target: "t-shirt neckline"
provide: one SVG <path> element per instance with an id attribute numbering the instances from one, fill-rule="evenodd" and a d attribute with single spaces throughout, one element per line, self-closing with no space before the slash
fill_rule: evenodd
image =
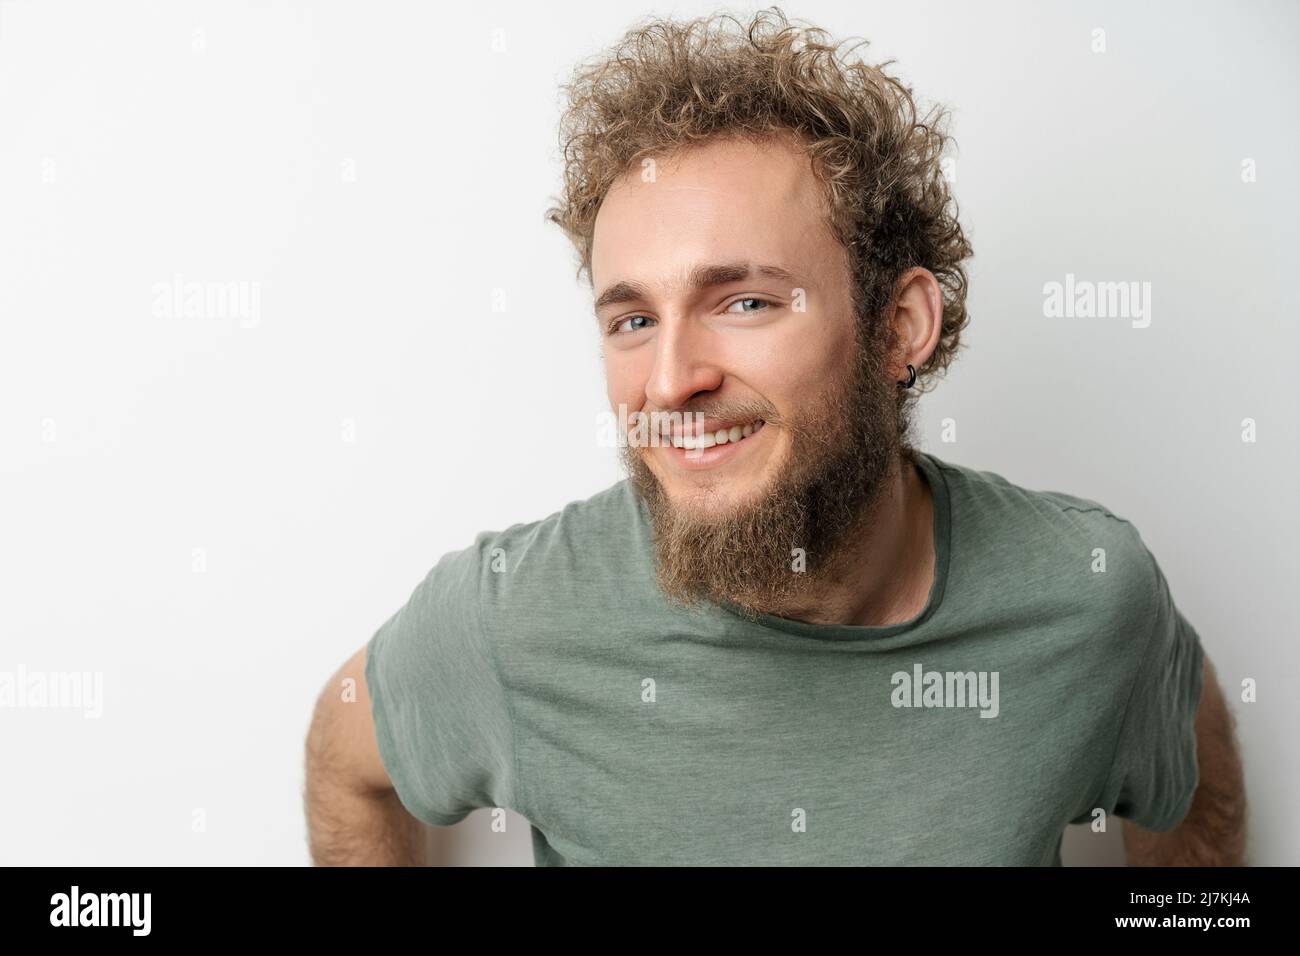
<path id="1" fill-rule="evenodd" d="M 940 607 L 945 591 L 950 563 L 952 510 L 951 493 L 947 479 L 939 462 L 930 454 L 918 449 L 914 460 L 931 489 L 933 506 L 933 530 L 935 554 L 934 575 L 926 605 L 918 615 L 907 621 L 886 625 L 817 624 L 766 614 L 752 617 L 737 605 L 723 600 L 717 604 L 720 609 L 750 624 L 805 637 L 828 640 L 874 640 L 890 637 L 910 631 L 923 625 Z"/>

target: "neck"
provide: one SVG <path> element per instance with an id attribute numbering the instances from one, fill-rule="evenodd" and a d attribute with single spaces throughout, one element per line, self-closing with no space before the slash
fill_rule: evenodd
<path id="1" fill-rule="evenodd" d="M 883 626 L 910 621 L 924 609 L 933 581 L 934 544 L 933 537 L 933 496 L 928 483 L 910 457 L 903 454 L 871 508 L 862 514 L 839 554 L 823 570 L 811 587 L 799 596 L 796 604 L 768 612 L 813 624 Z"/>

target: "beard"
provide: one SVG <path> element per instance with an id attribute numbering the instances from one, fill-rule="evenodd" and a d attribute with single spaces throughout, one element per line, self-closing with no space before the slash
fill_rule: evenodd
<path id="1" fill-rule="evenodd" d="M 751 499 L 729 506 L 707 507 L 716 483 L 702 486 L 699 506 L 674 502 L 644 458 L 655 449 L 626 445 L 621 452 L 632 486 L 645 504 L 651 520 L 658 585 L 671 602 L 688 608 L 703 600 L 735 604 L 752 619 L 759 613 L 778 614 L 803 606 L 811 592 L 837 572 L 848 543 L 858 543 L 871 532 L 869 516 L 904 455 L 915 454 L 909 442 L 910 417 L 881 359 L 884 349 L 863 348 L 859 342 L 852 369 L 831 384 L 825 395 L 810 395 L 799 416 L 787 418 L 761 408 L 743 409 L 765 420 L 764 430 L 776 427 L 789 433 L 788 452 L 779 469 Z M 735 407 L 681 408 L 724 417 L 741 417 Z"/>

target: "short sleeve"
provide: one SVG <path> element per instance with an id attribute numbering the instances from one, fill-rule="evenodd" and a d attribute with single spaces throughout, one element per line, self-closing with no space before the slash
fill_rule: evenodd
<path id="1" fill-rule="evenodd" d="M 488 644 L 480 613 L 479 591 L 485 535 L 480 535 L 474 546 L 442 557 L 410 596 L 409 600 L 378 629 L 367 645 L 365 672 L 380 756 L 403 806 L 419 820 L 439 826 L 455 824 L 477 807 L 512 806 L 514 779 L 513 730 L 493 648 Z"/>
<path id="2" fill-rule="evenodd" d="M 1195 724 L 1202 688 L 1204 655 L 1199 636 L 1175 605 L 1166 580 L 1153 555 L 1146 553 L 1153 575 L 1154 611 L 1119 734 L 1115 756 L 1101 804 L 1107 812 L 1128 819 L 1144 829 L 1161 832 L 1171 829 L 1185 817 L 1198 784 L 1197 743 Z"/>

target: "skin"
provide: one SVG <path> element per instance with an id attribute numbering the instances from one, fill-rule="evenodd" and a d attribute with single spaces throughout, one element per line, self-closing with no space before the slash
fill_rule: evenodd
<path id="1" fill-rule="evenodd" d="M 306 780 L 303 796 L 309 834 L 309 850 L 315 866 L 407 866 L 427 863 L 424 825 L 401 806 L 379 752 L 364 669 L 366 649 L 364 644 L 330 679 L 317 700 L 305 748 Z M 341 691 L 347 678 L 355 680 L 355 699 L 347 700 Z"/>
<path id="2" fill-rule="evenodd" d="M 706 400 L 708 410 L 760 406 L 794 420 L 818 403 L 813 384 L 844 380 L 855 344 L 847 255 L 826 226 L 817 184 L 805 161 L 791 148 L 760 148 L 742 141 L 722 141 L 657 165 L 654 181 L 628 176 L 610 188 L 597 217 L 593 241 L 592 274 L 611 408 L 666 413 Z M 781 614 L 815 623 L 884 624 L 906 621 L 923 611 L 933 578 L 932 503 L 928 485 L 911 464 L 899 463 L 872 518 L 873 533 L 840 562 L 840 568 L 795 607 L 779 608 Z M 791 466 L 791 435 L 778 424 L 770 424 L 742 444 L 730 460 L 705 470 L 682 468 L 667 447 L 645 448 L 646 460 L 678 506 L 717 513 L 742 506 L 775 474 Z M 892 320 L 903 336 L 890 370 L 895 381 L 905 379 L 907 363 L 919 367 L 939 344 L 942 294 L 932 273 L 913 268 L 900 281 Z M 760 275 L 697 289 L 683 281 L 694 267 L 723 263 L 773 264 L 793 274 L 797 283 Z M 605 291 L 619 283 L 635 284 L 645 293 L 627 301 L 601 306 Z M 805 311 L 795 311 L 796 289 L 802 289 Z"/>
<path id="3" fill-rule="evenodd" d="M 629 177 L 611 188 L 597 218 L 591 273 L 597 296 L 619 282 L 640 286 L 637 297 L 598 308 L 610 406 L 650 412 L 701 406 L 713 412 L 756 407 L 770 410 L 774 421 L 715 467 L 691 470 L 676 465 L 665 448 L 645 449 L 648 463 L 678 505 L 712 515 L 745 506 L 769 477 L 790 466 L 791 437 L 778 422 L 798 419 L 819 401 L 818 383 L 842 382 L 854 344 L 847 259 L 825 227 L 815 180 L 805 161 L 794 150 L 722 140 L 658 166 L 654 182 Z M 409 865 L 427 862 L 422 825 L 400 806 L 378 752 L 365 678 L 363 646 L 331 679 L 318 700 L 307 742 L 306 806 L 312 859 L 318 865 Z M 801 607 L 781 609 L 788 616 L 816 623 L 883 625 L 907 621 L 922 612 L 933 581 L 933 505 L 928 485 L 913 466 L 900 464 L 874 508 L 871 534 Z M 1129 862 L 1142 865 L 1236 865 L 1242 862 L 1245 833 L 1242 776 L 1226 705 L 1207 657 L 1204 690 L 1196 721 L 1201 781 L 1186 819 L 1168 833 L 1150 833 L 1124 821 Z M 899 333 L 899 351 L 887 365 L 895 380 L 903 380 L 907 363 L 920 368 L 940 341 L 942 298 L 934 275 L 918 267 L 901 276 L 888 319 Z M 779 265 L 798 281 L 758 276 L 688 289 L 684 280 L 696 266 L 738 262 Z M 348 676 L 357 682 L 356 701 L 345 702 L 338 691 Z M 804 289 L 806 311 L 794 310 L 795 288 Z"/>

